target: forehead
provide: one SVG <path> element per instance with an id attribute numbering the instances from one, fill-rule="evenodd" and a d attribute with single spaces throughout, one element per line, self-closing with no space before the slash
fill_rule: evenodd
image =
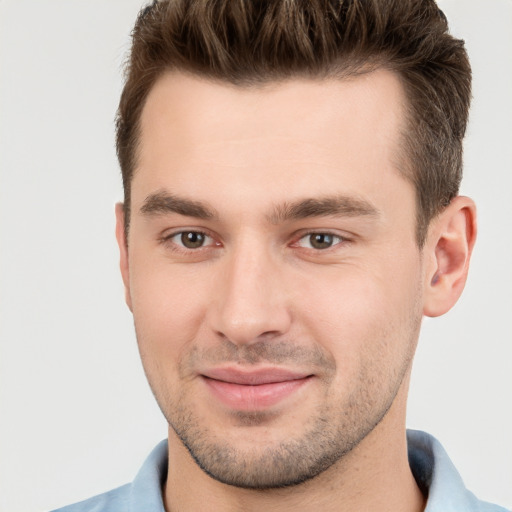
<path id="1" fill-rule="evenodd" d="M 132 202 L 141 201 L 150 194 L 164 188 L 176 193 L 207 199 L 228 199 L 235 196 L 257 201 L 260 190 L 270 202 L 309 195 L 341 192 L 358 195 L 372 189 L 376 191 L 385 183 L 402 179 L 397 167 L 400 151 L 400 136 L 404 121 L 404 95 L 399 79 L 390 71 L 379 70 L 344 80 L 320 80 L 292 79 L 257 87 L 239 87 L 209 81 L 173 72 L 162 76 L 150 92 L 141 116 L 141 135 L 139 156 L 132 187 Z M 330 190 L 339 186 L 343 190 Z"/>

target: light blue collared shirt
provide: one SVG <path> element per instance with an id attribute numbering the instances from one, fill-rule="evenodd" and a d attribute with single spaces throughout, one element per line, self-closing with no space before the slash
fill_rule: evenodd
<path id="1" fill-rule="evenodd" d="M 478 500 L 471 492 L 466 489 L 460 476 L 442 446 L 435 438 L 424 432 L 409 430 L 407 434 L 410 466 L 415 478 L 423 492 L 428 495 L 427 505 L 424 512 L 508 512 L 504 508 Z M 162 489 L 167 473 L 167 443 L 165 439 L 155 447 L 142 466 L 133 482 L 78 503 L 53 511 L 54 512 L 165 512 L 162 496 Z"/>

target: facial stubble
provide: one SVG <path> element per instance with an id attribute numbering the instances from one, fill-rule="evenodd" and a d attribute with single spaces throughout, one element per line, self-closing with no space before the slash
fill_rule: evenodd
<path id="1" fill-rule="evenodd" d="M 155 375 L 146 374 L 158 403 L 169 424 L 197 465 L 209 476 L 220 482 L 241 488 L 265 490 L 295 486 L 312 479 L 340 461 L 357 446 L 383 419 L 392 405 L 410 367 L 421 320 L 421 315 L 410 327 L 410 349 L 405 355 L 401 365 L 390 378 L 383 369 L 383 375 L 376 375 L 374 365 L 362 365 L 357 378 L 357 385 L 351 387 L 352 392 L 333 408 L 330 396 L 333 391 L 330 385 L 336 373 L 336 364 L 333 358 L 319 348 L 311 349 L 295 346 L 290 342 L 262 341 L 255 344 L 239 347 L 225 340 L 219 348 L 204 351 L 194 350 L 181 362 L 179 371 L 181 380 L 197 360 L 206 360 L 211 364 L 229 361 L 251 365 L 262 361 L 275 364 L 287 363 L 292 368 L 297 362 L 322 369 L 321 386 L 324 400 L 319 399 L 303 426 L 301 434 L 265 444 L 250 444 L 254 430 L 258 428 L 272 429 L 273 423 L 279 424 L 281 413 L 264 411 L 233 411 L 229 419 L 232 427 L 237 430 L 245 429 L 246 441 L 243 446 L 237 446 L 229 435 L 219 436 L 194 410 L 194 402 L 185 390 L 179 396 L 166 388 L 163 382 L 152 382 Z M 382 386 L 382 382 L 388 382 L 386 393 L 375 393 L 375 386 Z M 385 349 L 389 339 L 383 345 Z"/>

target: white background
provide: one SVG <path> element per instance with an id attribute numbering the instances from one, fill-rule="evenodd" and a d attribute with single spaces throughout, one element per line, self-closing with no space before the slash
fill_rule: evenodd
<path id="1" fill-rule="evenodd" d="M 166 435 L 166 425 L 151 396 L 140 365 L 129 313 L 124 304 L 114 236 L 114 203 L 123 197 L 114 148 L 113 119 L 121 87 L 120 67 L 141 0 L 0 0 L 0 400 L 0 512 L 40 511 L 73 502 L 130 481 L 152 446 Z M 466 175 L 462 192 L 475 198 L 479 206 L 480 233 L 467 290 L 458 305 L 445 317 L 425 322 L 415 367 L 409 407 L 409 426 L 430 431 L 442 441 L 469 487 L 482 498 L 512 507 L 512 42 L 512 2 L 508 0 L 444 0 L 442 4 L 455 35 L 466 39 L 474 70 L 474 101 L 466 150 Z"/>

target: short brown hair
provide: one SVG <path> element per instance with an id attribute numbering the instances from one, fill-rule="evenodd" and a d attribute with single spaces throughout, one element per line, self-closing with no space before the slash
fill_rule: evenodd
<path id="1" fill-rule="evenodd" d="M 126 68 L 126 80 L 117 115 L 117 151 L 123 178 L 127 230 L 130 216 L 130 187 L 136 165 L 141 113 L 148 94 L 158 78 L 167 70 L 178 70 L 244 87 L 296 77 L 326 78 L 347 76 L 376 68 L 391 69 L 400 77 L 408 100 L 407 127 L 402 135 L 404 154 L 401 170 L 414 184 L 417 197 L 417 241 L 423 246 L 429 222 L 457 195 L 462 175 L 462 142 L 466 128 L 471 94 L 471 70 L 463 41 L 449 35 L 446 17 L 432 0 L 156 0 L 140 12 L 133 31 L 132 48 Z"/>

